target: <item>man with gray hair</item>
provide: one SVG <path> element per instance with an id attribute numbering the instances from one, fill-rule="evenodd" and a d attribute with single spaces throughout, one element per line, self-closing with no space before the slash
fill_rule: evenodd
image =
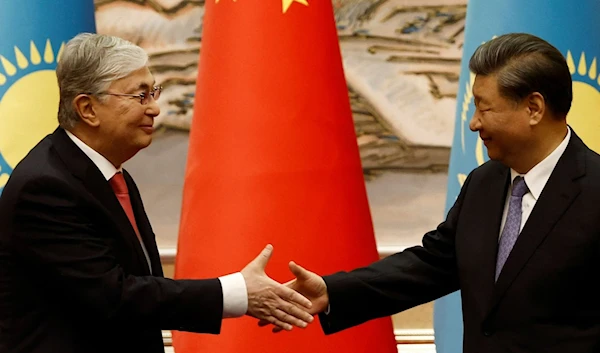
<path id="1" fill-rule="evenodd" d="M 491 160 L 470 173 L 445 221 L 423 237 L 423 245 L 410 248 L 360 269 L 321 277 L 293 263 L 289 266 L 296 279 L 288 285 L 313 301 L 312 313 L 320 313 L 321 325 L 326 333 L 331 334 L 375 318 L 390 315 L 461 290 L 464 328 L 463 347 L 465 353 L 535 352 L 556 353 L 597 352 L 600 348 L 600 289 L 596 282 L 600 260 L 600 156 L 589 149 L 568 125 L 566 119 L 572 102 L 572 80 L 566 60 L 557 49 L 542 39 L 528 34 L 514 33 L 500 36 L 480 46 L 470 60 L 470 69 L 476 76 L 473 89 L 476 108 L 469 125 L 483 140 Z"/>
<path id="2" fill-rule="evenodd" d="M 80 34 L 67 43 L 56 70 L 60 89 L 59 128 L 36 145 L 14 170 L 0 198 L 0 351 L 5 353 L 164 352 L 161 329 L 219 334 L 223 318 L 247 315 L 268 321 L 288 331 L 292 326 L 305 327 L 313 318 L 307 311 L 311 304 L 306 298 L 266 276 L 264 270 L 273 248 L 268 244 L 259 256 L 238 273 L 213 279 L 193 280 L 164 279 L 155 238 L 136 185 L 122 164 L 151 143 L 154 119 L 159 113 L 158 99 L 161 92 L 148 68 L 148 56 L 140 47 L 119 38 L 94 34 Z"/>

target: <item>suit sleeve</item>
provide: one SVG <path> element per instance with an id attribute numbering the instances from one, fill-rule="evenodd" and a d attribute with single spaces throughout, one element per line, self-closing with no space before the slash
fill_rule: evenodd
<path id="1" fill-rule="evenodd" d="M 450 210 L 445 221 L 434 230 L 424 235 L 421 246 L 412 247 L 376 262 L 366 267 L 347 272 L 340 272 L 324 277 L 328 291 L 330 306 L 330 312 L 326 315 L 320 313 L 320 321 L 325 334 L 331 334 L 358 325 L 372 319 L 391 315 L 441 297 L 459 289 L 455 247 L 455 234 L 460 211 L 471 176 L 469 175 L 456 201 Z"/>
<path id="2" fill-rule="evenodd" d="M 151 276 L 134 276 L 126 274 L 117 262 L 111 243 L 115 241 L 114 235 L 100 234 L 93 218 L 94 208 L 81 202 L 75 190 L 62 181 L 46 178 L 31 181 L 22 188 L 15 210 L 14 229 L 10 242 L 14 251 L 37 275 L 30 280 L 39 282 L 40 287 L 48 291 L 48 296 L 56 300 L 58 306 L 68 306 L 68 312 L 81 312 L 80 322 L 103 322 L 120 326 L 157 328 L 209 333 L 220 333 L 223 303 L 221 287 L 219 279 L 193 280 L 175 280 Z"/>

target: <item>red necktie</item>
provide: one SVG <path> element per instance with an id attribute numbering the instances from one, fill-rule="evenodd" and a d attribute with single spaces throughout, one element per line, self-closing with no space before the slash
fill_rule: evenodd
<path id="1" fill-rule="evenodd" d="M 110 180 L 109 182 L 115 193 L 131 224 L 134 229 L 137 236 L 141 240 L 140 234 L 137 225 L 132 207 L 130 198 L 126 182 L 122 173 L 118 171 Z"/>
<path id="2" fill-rule="evenodd" d="M 147 251 L 138 229 L 134 214 L 132 207 L 127 185 L 123 175 L 121 172 L 117 172 L 109 181 L 110 184 L 115 194 L 127 216 L 137 236 L 141 246 L 150 270 L 150 274 L 152 272 L 150 259 Z"/>

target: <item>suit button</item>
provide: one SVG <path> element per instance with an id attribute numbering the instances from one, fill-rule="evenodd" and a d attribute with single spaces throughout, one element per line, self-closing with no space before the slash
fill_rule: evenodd
<path id="1" fill-rule="evenodd" d="M 492 335 L 494 333 L 490 330 L 484 330 L 483 332 L 484 336 L 488 337 Z"/>

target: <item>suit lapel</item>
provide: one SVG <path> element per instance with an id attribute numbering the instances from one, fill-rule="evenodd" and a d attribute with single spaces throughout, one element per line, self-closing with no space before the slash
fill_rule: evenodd
<path id="1" fill-rule="evenodd" d="M 140 235 L 148 253 L 151 262 L 152 274 L 157 276 L 161 276 L 163 275 L 159 252 L 157 247 L 156 240 L 149 221 L 142 202 L 141 196 L 130 174 L 126 170 L 122 170 L 126 180 L 136 221 Z"/>
<path id="2" fill-rule="evenodd" d="M 114 221 L 123 237 L 134 251 L 139 262 L 145 265 L 140 267 L 144 269 L 147 275 L 149 273 L 147 262 L 140 243 L 130 222 L 122 207 L 109 184 L 96 166 L 73 142 L 62 128 L 58 128 L 53 134 L 52 138 L 54 147 L 65 164 L 72 174 L 79 179 L 90 194 L 108 211 L 109 215 Z"/>
<path id="3" fill-rule="evenodd" d="M 470 226 L 478 232 L 477 236 L 472 238 L 472 249 L 476 249 L 476 253 L 472 255 L 479 259 L 475 262 L 482 266 L 477 272 L 480 296 L 481 300 L 480 305 L 483 312 L 487 308 L 494 289 L 494 280 L 496 257 L 501 222 L 509 181 L 509 168 L 497 162 L 497 168 L 491 172 L 490 178 L 485 178 L 485 185 L 482 185 L 477 204 L 473 207 L 475 211 L 484 210 L 474 217 Z"/>
<path id="4" fill-rule="evenodd" d="M 530 258 L 580 192 L 580 188 L 576 180 L 585 174 L 585 153 L 587 149 L 583 143 L 572 130 L 572 137 L 564 153 L 559 160 L 532 211 L 508 258 L 496 283 L 491 303 L 490 310 L 495 307 Z"/>

